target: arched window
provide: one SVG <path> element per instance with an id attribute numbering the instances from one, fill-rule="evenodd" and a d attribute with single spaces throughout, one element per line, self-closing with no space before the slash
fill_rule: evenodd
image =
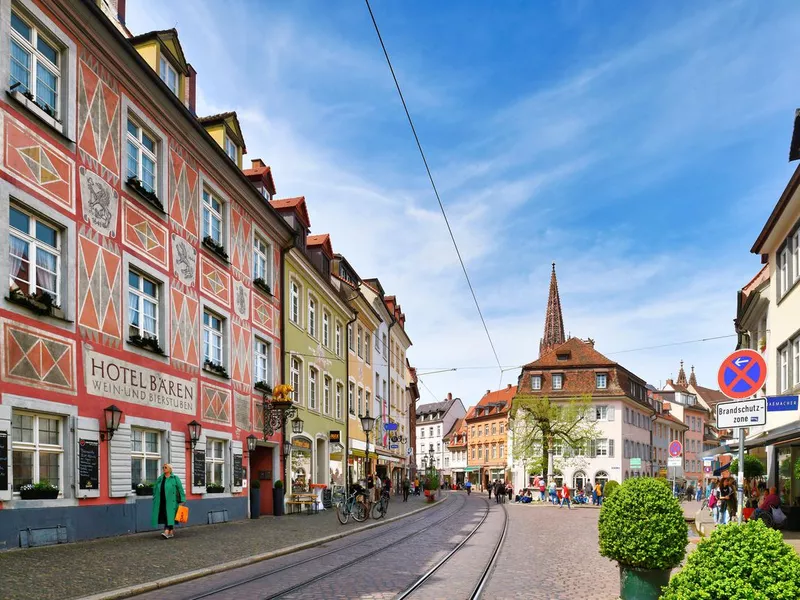
<path id="1" fill-rule="evenodd" d="M 595 483 L 600 483 L 603 488 L 608 481 L 609 477 L 607 471 L 599 471 L 595 473 L 594 479 Z"/>
<path id="2" fill-rule="evenodd" d="M 583 489 L 586 482 L 586 476 L 583 471 L 579 470 L 574 473 L 573 478 L 573 489 L 578 490 Z"/>

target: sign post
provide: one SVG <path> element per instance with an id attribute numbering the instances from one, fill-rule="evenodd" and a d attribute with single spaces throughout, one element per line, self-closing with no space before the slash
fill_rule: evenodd
<path id="1" fill-rule="evenodd" d="M 682 443 L 678 440 L 673 440 L 668 447 L 669 458 L 668 459 L 668 469 L 672 468 L 672 486 L 673 494 L 676 494 L 676 486 L 677 472 L 676 468 L 682 466 L 682 460 L 681 456 L 683 448 Z"/>
<path id="2" fill-rule="evenodd" d="M 718 383 L 722 392 L 731 399 L 740 400 L 756 395 L 764 384 L 767 374 L 767 366 L 762 356 L 754 350 L 745 349 L 733 352 L 722 362 L 718 374 Z M 717 405 L 717 428 L 725 428 L 726 423 L 734 423 L 730 426 L 739 428 L 737 495 L 738 501 L 737 519 L 739 524 L 743 523 L 744 479 L 744 455 L 745 427 L 766 424 L 766 398 L 761 398 L 742 402 L 734 402 Z M 721 425 L 720 419 L 722 415 L 723 420 Z"/>

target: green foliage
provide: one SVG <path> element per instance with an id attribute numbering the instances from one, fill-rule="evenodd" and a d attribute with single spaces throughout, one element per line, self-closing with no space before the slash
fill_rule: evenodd
<path id="1" fill-rule="evenodd" d="M 620 484 L 614 480 L 609 480 L 605 485 L 603 489 L 603 495 L 604 499 L 606 499 L 613 495 L 620 487 Z"/>
<path id="2" fill-rule="evenodd" d="M 627 480 L 610 496 L 604 497 L 599 518 L 599 542 L 601 555 L 627 566 L 648 569 L 669 569 L 678 565 L 684 557 L 689 538 L 682 508 L 667 486 L 651 478 L 632 478 Z"/>
<path id="3" fill-rule="evenodd" d="M 273 487 L 275 489 L 283 489 L 284 485 L 282 481 L 283 480 L 276 480 L 275 482 L 274 480 Z"/>
<path id="4" fill-rule="evenodd" d="M 254 489 L 259 489 L 261 484 L 260 485 L 260 480 L 256 479 L 253 479 L 251 482 L 251 487 Z"/>
<path id="5" fill-rule="evenodd" d="M 50 484 L 48 480 L 44 479 L 37 483 L 33 484 L 32 489 L 39 491 L 56 491 L 60 488 L 51 484 Z"/>
<path id="6" fill-rule="evenodd" d="M 800 558 L 793 548 L 784 542 L 780 532 L 767 528 L 761 520 L 751 520 L 742 525 L 732 524 L 718 527 L 707 540 L 701 541 L 696 550 L 689 556 L 683 569 L 674 576 L 665 590 L 661 600 L 794 600 L 800 597 Z"/>
<path id="7" fill-rule="evenodd" d="M 795 464 L 794 471 L 794 475 L 796 479 L 800 480 L 800 459 L 799 457 Z"/>
<path id="8" fill-rule="evenodd" d="M 755 456 L 747 454 L 744 458 L 744 476 L 746 479 L 750 479 L 764 476 L 765 472 L 765 468 L 760 459 Z M 738 473 L 739 466 L 738 465 L 738 458 L 733 460 L 729 468 L 729 470 L 732 475 Z"/>

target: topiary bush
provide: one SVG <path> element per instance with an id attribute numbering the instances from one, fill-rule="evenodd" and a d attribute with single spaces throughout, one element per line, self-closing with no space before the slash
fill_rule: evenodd
<path id="1" fill-rule="evenodd" d="M 761 460 L 755 456 L 751 455 L 745 455 L 744 460 L 744 477 L 747 479 L 751 479 L 764 476 L 765 472 L 765 467 Z M 730 463 L 729 472 L 735 476 L 738 472 L 738 457 Z"/>
<path id="2" fill-rule="evenodd" d="M 603 496 L 604 500 L 612 495 L 619 489 L 620 485 L 617 481 L 613 480 L 609 480 L 605 485 L 603 489 Z"/>
<path id="3" fill-rule="evenodd" d="M 599 517 L 599 536 L 600 554 L 626 566 L 644 569 L 671 569 L 678 565 L 684 557 L 688 539 L 688 531 L 682 508 L 667 486 L 651 478 L 632 478 L 627 480 L 610 496 L 604 498 Z"/>
<path id="4" fill-rule="evenodd" d="M 697 548 L 688 558 L 685 567 L 671 579 L 662 596 L 662 600 L 735 600 L 739 599 L 756 600 L 797 600 L 800 596 L 800 557 L 794 549 L 783 541 L 781 533 L 766 527 L 761 520 L 751 520 L 742 525 L 734 524 L 718 527 L 707 540 L 701 541 Z"/>

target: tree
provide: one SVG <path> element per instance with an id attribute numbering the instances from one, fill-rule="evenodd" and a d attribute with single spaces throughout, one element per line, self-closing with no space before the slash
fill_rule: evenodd
<path id="1" fill-rule="evenodd" d="M 513 452 L 515 460 L 522 460 L 527 463 L 529 470 L 536 470 L 548 478 L 548 459 L 551 447 L 560 445 L 569 454 L 579 458 L 599 434 L 594 420 L 589 418 L 593 409 L 591 396 L 585 396 L 564 401 L 552 400 L 546 396 L 535 396 L 517 395 L 513 401 L 510 415 L 513 425 Z M 565 461 L 571 457 L 565 457 Z"/>
<path id="2" fill-rule="evenodd" d="M 753 455 L 747 454 L 744 458 L 744 475 L 745 479 L 752 479 L 762 477 L 765 473 L 764 465 L 759 458 Z M 738 458 L 732 461 L 728 471 L 732 474 L 738 473 Z"/>

